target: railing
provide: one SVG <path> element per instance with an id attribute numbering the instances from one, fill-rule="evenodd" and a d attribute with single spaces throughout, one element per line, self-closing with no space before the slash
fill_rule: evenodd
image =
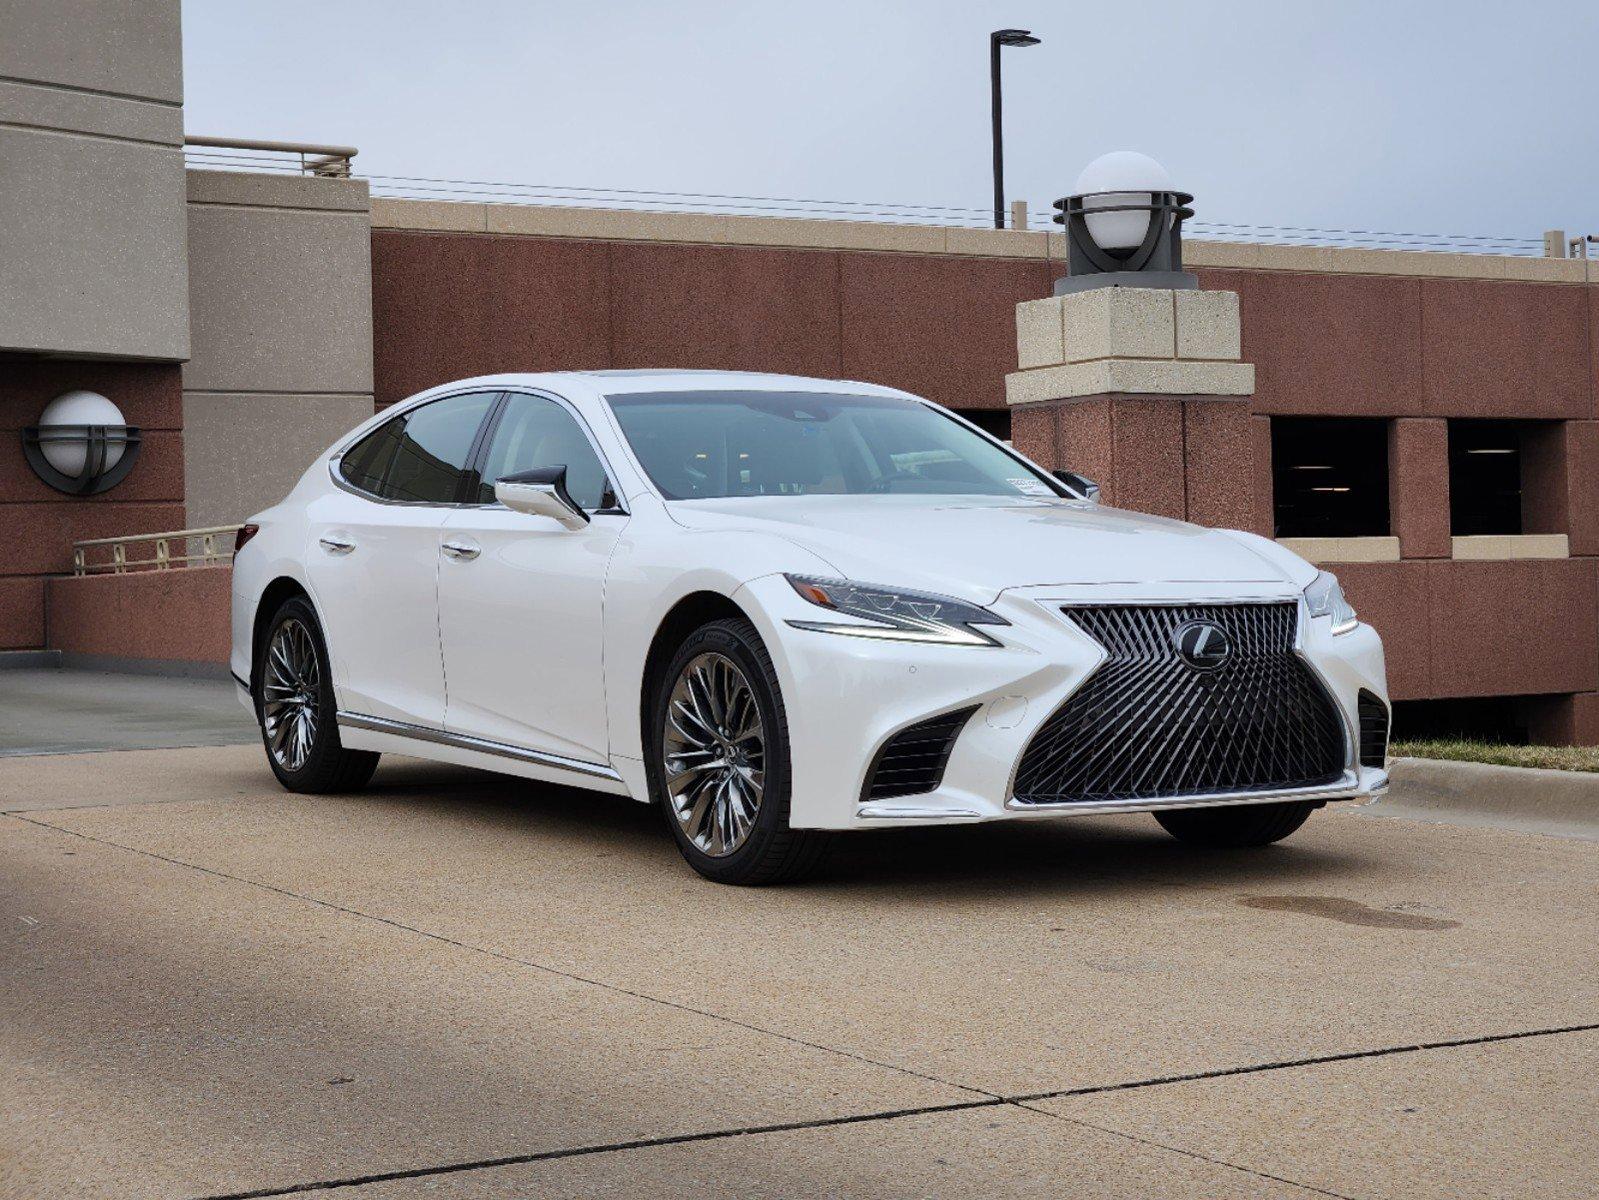
<path id="1" fill-rule="evenodd" d="M 363 173 L 373 196 L 657 212 L 678 212 L 967 227 L 989 227 L 993 208 L 905 202 L 812 199 L 760 194 L 696 193 L 570 184 L 529 183 Z M 1523 256 L 1546 254 L 1543 237 L 1277 225 L 1206 220 L 1202 217 L 1184 223 L 1185 240 Z M 356 148 L 243 139 L 186 136 L 186 160 L 191 166 L 250 171 L 305 173 L 340 178 L 351 177 Z M 1057 231 L 1052 209 L 1031 209 L 1023 200 L 1011 204 L 1010 228 Z"/>
<path id="2" fill-rule="evenodd" d="M 124 573 L 143 569 L 162 570 L 176 567 L 221 565 L 232 561 L 232 539 L 239 529 L 239 525 L 220 526 L 77 541 L 73 543 L 73 575 L 78 576 L 97 573 Z M 153 558 L 129 558 L 129 547 L 153 542 Z M 110 549 L 110 561 L 89 562 L 91 553 L 102 548 Z M 172 553 L 174 542 L 180 543 L 181 554 Z M 219 547 L 218 538 L 226 538 Z"/>
<path id="3" fill-rule="evenodd" d="M 359 151 L 353 147 L 188 135 L 184 137 L 186 163 L 201 167 L 235 168 L 245 170 L 278 170 L 336 178 L 347 178 L 351 175 L 352 161 Z"/>

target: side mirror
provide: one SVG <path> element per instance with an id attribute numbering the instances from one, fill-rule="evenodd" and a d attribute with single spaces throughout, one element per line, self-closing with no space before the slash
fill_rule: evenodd
<path id="1" fill-rule="evenodd" d="M 566 488 L 566 466 L 561 465 L 540 468 L 498 478 L 494 486 L 496 499 L 510 509 L 521 513 L 552 518 L 569 530 L 578 530 L 589 524 L 591 518 L 572 498 Z"/>
<path id="2" fill-rule="evenodd" d="M 1098 502 L 1101 489 L 1097 483 L 1074 471 L 1063 469 L 1052 471 L 1053 476 L 1081 498 L 1090 502 Z"/>

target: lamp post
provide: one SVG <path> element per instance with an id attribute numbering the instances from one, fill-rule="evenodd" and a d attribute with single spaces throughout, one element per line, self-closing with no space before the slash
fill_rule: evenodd
<path id="1" fill-rule="evenodd" d="M 1003 179 L 1003 147 L 1001 77 L 1001 48 L 1005 46 L 1026 47 L 1039 44 L 1041 39 L 1033 36 L 1026 30 L 1006 28 L 990 32 L 991 93 L 994 205 L 994 228 L 1005 228 L 1005 209 Z"/>

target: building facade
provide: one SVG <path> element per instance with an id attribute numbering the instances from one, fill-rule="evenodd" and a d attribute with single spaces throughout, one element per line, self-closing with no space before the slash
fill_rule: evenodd
<path id="1" fill-rule="evenodd" d="M 1280 538 L 1340 575 L 1355 603 L 1385 636 L 1399 729 L 1447 728 L 1556 742 L 1599 743 L 1599 290 L 1583 261 L 1190 241 L 1187 258 L 1205 290 L 1235 293 L 1254 393 L 1224 429 L 1187 416 L 1154 440 L 1135 396 L 1044 417 L 1007 404 L 1006 376 L 1018 369 L 1017 306 L 1049 295 L 1063 258 L 1059 235 L 1038 232 L 369 198 L 364 181 L 184 166 L 177 4 L 0 0 L 0 26 L 26 33 L 0 42 L 0 178 L 22 183 L 0 189 L 0 650 L 77 647 L 135 658 L 205 658 L 206 637 L 150 641 L 170 625 L 148 611 L 188 603 L 181 583 L 120 576 L 65 580 L 78 539 L 232 524 L 277 499 L 322 448 L 368 413 L 433 384 L 483 372 L 619 367 L 718 367 L 860 379 L 914 390 L 971 417 L 1049 466 L 1112 464 L 1112 501 L 1191 515 Z M 144 434 L 140 460 L 119 487 L 87 499 L 52 491 L 25 464 L 20 436 L 54 396 L 80 387 L 107 395 Z"/>

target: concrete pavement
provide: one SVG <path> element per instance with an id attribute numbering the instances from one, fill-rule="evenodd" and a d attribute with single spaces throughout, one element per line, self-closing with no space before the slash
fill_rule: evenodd
<path id="1" fill-rule="evenodd" d="M 821 879 L 800 889 L 716 889 L 689 873 L 649 812 L 631 802 L 391 757 L 363 795 L 301 798 L 277 790 L 257 745 L 4 759 L 0 776 L 0 1196 L 320 1194 L 354 1198 L 584 1195 L 1591 1196 L 1599 1173 L 1599 961 L 1599 850 L 1593 842 L 1323 811 L 1285 845 L 1259 852 L 1196 853 L 1165 837 L 1148 817 L 877 834 L 847 840 Z"/>
<path id="2" fill-rule="evenodd" d="M 236 701 L 232 680 L 57 668 L 0 669 L 0 756 L 67 753 L 140 748 L 253 744 L 260 736 L 246 709 Z"/>

